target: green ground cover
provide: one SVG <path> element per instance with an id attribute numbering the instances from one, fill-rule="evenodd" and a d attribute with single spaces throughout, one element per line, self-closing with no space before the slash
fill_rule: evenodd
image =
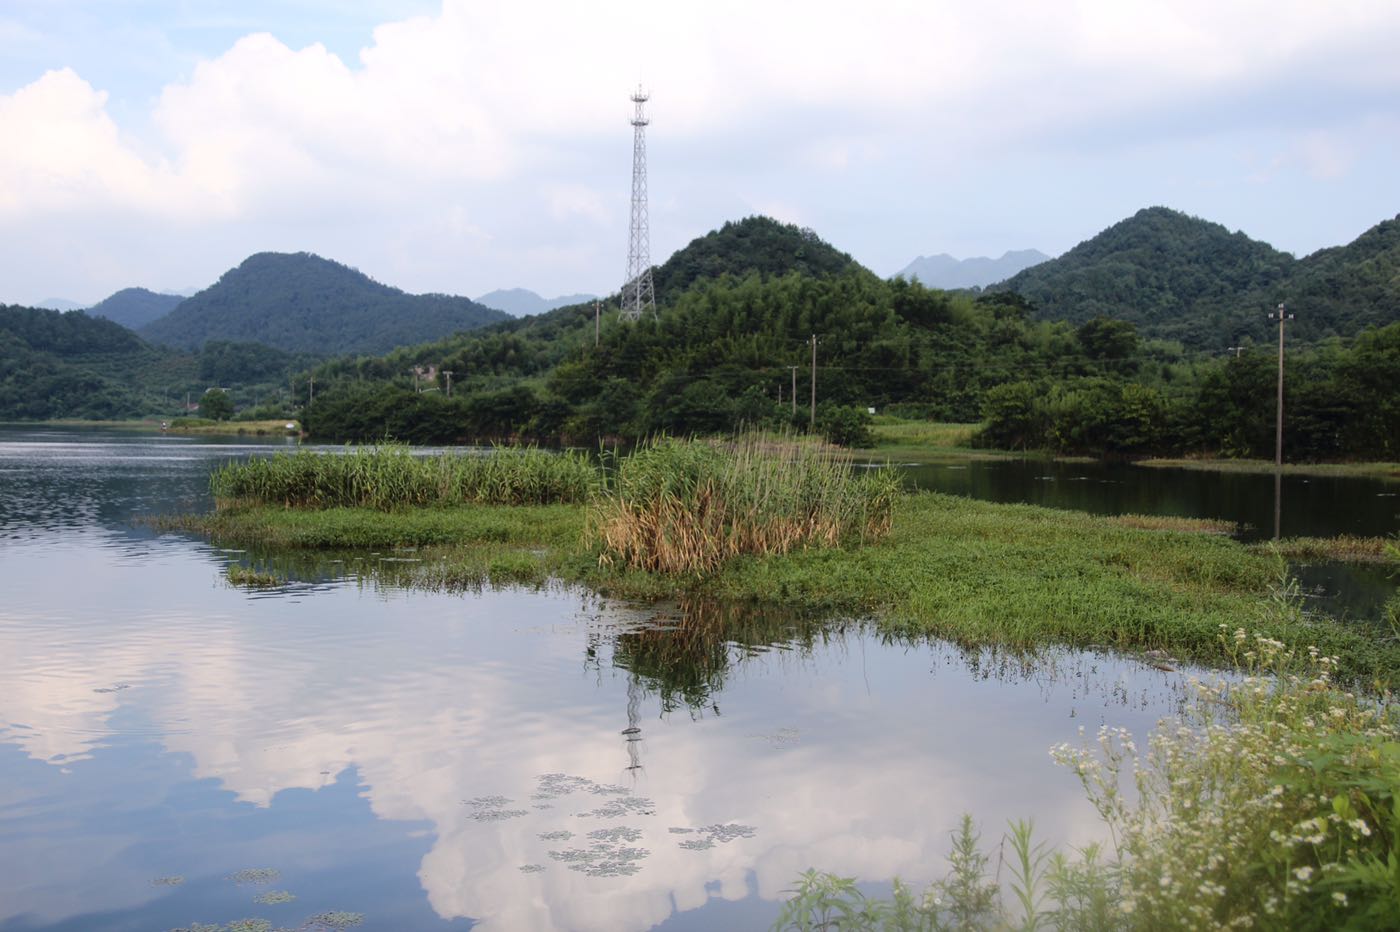
<path id="1" fill-rule="evenodd" d="M 1365 477 L 1400 480 L 1400 463 L 1378 462 L 1357 462 L 1353 463 L 1285 463 L 1282 468 L 1284 475 L 1316 476 Z M 1273 474 L 1276 465 L 1270 460 L 1211 458 L 1154 458 L 1136 461 L 1136 465 L 1151 468 L 1176 468 L 1196 470 L 1253 474 Z"/>
<path id="2" fill-rule="evenodd" d="M 300 509 L 257 507 L 160 520 L 157 527 L 196 532 L 228 545 L 325 550 L 423 548 L 417 564 L 393 564 L 396 583 L 437 588 L 475 587 L 494 574 L 512 581 L 543 583 L 551 578 L 589 586 L 604 594 L 630 598 L 668 598 L 686 595 L 786 603 L 795 609 L 871 615 L 890 628 L 972 644 L 1028 649 L 1053 644 L 1164 651 L 1179 659 L 1220 664 L 1219 626 L 1242 627 L 1291 643 L 1307 643 L 1340 657 L 1340 675 L 1365 679 L 1400 675 L 1400 643 L 1320 617 L 1270 615 L 1261 608 L 1285 572 L 1282 558 L 1209 532 L 1134 528 L 1115 518 L 1029 506 L 991 503 L 921 492 L 898 500 L 887 537 L 861 545 L 801 549 L 775 556 L 737 556 L 711 575 L 671 575 L 599 564 L 600 549 L 586 536 L 586 505 L 414 507 L 386 512 L 362 508 Z"/>

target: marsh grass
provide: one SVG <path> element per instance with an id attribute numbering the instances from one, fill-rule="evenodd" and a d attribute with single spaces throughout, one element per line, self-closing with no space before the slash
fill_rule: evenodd
<path id="1" fill-rule="evenodd" d="M 238 564 L 231 564 L 226 569 L 225 576 L 229 583 L 237 587 L 252 588 L 270 588 L 282 585 L 286 582 L 285 578 Z"/>
<path id="2" fill-rule="evenodd" d="M 981 428 L 982 424 L 969 424 L 903 420 L 886 416 L 878 416 L 870 429 L 878 447 L 892 446 L 931 449 L 971 449 L 973 437 Z"/>
<path id="3" fill-rule="evenodd" d="M 299 452 L 229 464 L 214 471 L 209 484 L 219 509 L 266 505 L 313 509 L 360 507 L 386 511 L 401 508 L 474 504 L 528 505 L 586 501 L 598 479 L 597 469 L 584 455 L 572 452 L 554 453 L 537 449 L 499 449 L 484 455 L 451 453 L 417 457 L 404 445 L 387 445 L 349 449 L 342 453 Z"/>
<path id="4" fill-rule="evenodd" d="M 698 576 L 715 572 L 739 555 L 776 556 L 802 549 L 872 541 L 888 533 L 901 486 L 898 476 L 887 470 L 857 470 L 828 447 L 753 434 L 724 445 L 662 438 L 650 442 L 618 461 L 605 490 L 590 507 L 587 534 L 599 553 L 600 566 L 618 565 L 655 573 Z"/>
<path id="5" fill-rule="evenodd" d="M 1273 461 L 1246 459 L 1228 459 L 1209 457 L 1194 458 L 1152 458 L 1134 461 L 1134 465 L 1151 468 L 1173 468 L 1203 471 L 1265 475 L 1274 473 L 1277 467 Z M 1378 462 L 1361 462 L 1357 463 L 1306 463 L 1284 464 L 1281 471 L 1286 475 L 1329 477 L 1370 477 L 1395 480 L 1400 480 L 1400 463 Z"/>
<path id="6" fill-rule="evenodd" d="M 1225 520 L 1164 515 L 1123 514 L 1110 517 L 1106 520 L 1127 527 L 1149 530 L 1158 530 L 1225 535 L 1235 534 L 1239 527 L 1237 523 Z"/>
<path id="7" fill-rule="evenodd" d="M 1301 561 L 1336 561 L 1358 563 L 1387 563 L 1395 559 L 1391 552 L 1394 545 L 1385 538 L 1340 535 L 1331 538 L 1299 537 L 1250 545 L 1253 550 L 1267 552 L 1275 552 L 1290 560 Z"/>

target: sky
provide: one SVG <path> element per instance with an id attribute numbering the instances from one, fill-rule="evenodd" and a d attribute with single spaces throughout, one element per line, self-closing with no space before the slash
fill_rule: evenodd
<path id="1" fill-rule="evenodd" d="M 0 4 L 0 302 L 33 303 L 56 297 L 90 304 L 123 287 L 194 291 L 257 251 L 313 251 L 408 291 L 474 295 L 519 286 L 545 294 L 616 292 L 626 271 L 632 154 L 631 95 L 640 82 L 649 94 L 647 144 L 652 261 L 728 221 L 759 213 L 810 228 L 881 275 L 895 274 L 918 255 L 991 256 L 1029 247 L 1057 255 L 1145 206 L 1168 205 L 1301 255 L 1347 241 L 1400 211 L 1400 10 L 1395 0 L 1066 0 L 1062 2 L 683 0 L 661 3 L 450 0 L 242 0 L 3 0 Z"/>

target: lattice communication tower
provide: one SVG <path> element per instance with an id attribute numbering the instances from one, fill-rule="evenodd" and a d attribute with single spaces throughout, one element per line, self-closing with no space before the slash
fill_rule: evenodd
<path id="1" fill-rule="evenodd" d="M 631 97 L 635 105 L 635 112 L 632 122 L 634 129 L 634 141 L 629 248 L 627 275 L 621 293 L 620 317 L 623 321 L 636 322 L 645 314 L 655 315 L 655 301 L 649 250 L 649 227 L 647 197 L 645 129 L 649 122 L 644 112 L 644 104 L 650 98 L 640 87 Z"/>

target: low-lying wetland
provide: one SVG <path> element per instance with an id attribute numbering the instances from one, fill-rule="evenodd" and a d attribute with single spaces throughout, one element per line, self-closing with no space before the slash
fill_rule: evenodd
<path id="1" fill-rule="evenodd" d="M 1024 926 L 1029 901 L 1042 928 L 1383 923 L 1381 873 L 1396 831 L 1387 804 L 1397 734 L 1385 683 L 1398 664 L 1391 630 L 1317 615 L 1286 573 L 1287 563 L 1342 551 L 1373 558 L 1374 542 L 1246 543 L 1216 523 L 1124 508 L 1116 517 L 916 491 L 823 513 L 854 515 L 835 534 L 794 541 L 744 531 L 749 509 L 713 509 L 707 525 L 752 542 L 714 563 L 667 572 L 631 567 L 599 537 L 598 499 L 623 486 L 595 465 L 587 500 L 538 504 L 404 505 L 386 497 L 351 507 L 209 506 L 202 487 L 219 453 L 156 438 L 93 449 L 78 519 L 35 444 L 17 451 L 0 512 L 13 525 L 0 575 L 7 597 L 0 628 L 0 778 L 14 804 L 0 814 L 0 923 L 35 929 L 281 926 L 354 916 L 363 929 L 450 928 L 469 921 L 505 928 L 767 927 L 784 912 L 794 928 L 824 911 L 945 926 L 953 911 L 989 926 Z M 727 492 L 723 482 L 666 489 L 687 510 Z M 228 878 L 254 865 L 280 871 L 274 882 L 241 887 Z M 820 503 L 827 480 L 786 486 L 792 502 Z M 131 511 L 199 514 L 130 526 Z M 70 581 L 103 579 L 101 606 Z M 1386 563 L 1354 563 L 1357 572 L 1384 575 Z"/>

